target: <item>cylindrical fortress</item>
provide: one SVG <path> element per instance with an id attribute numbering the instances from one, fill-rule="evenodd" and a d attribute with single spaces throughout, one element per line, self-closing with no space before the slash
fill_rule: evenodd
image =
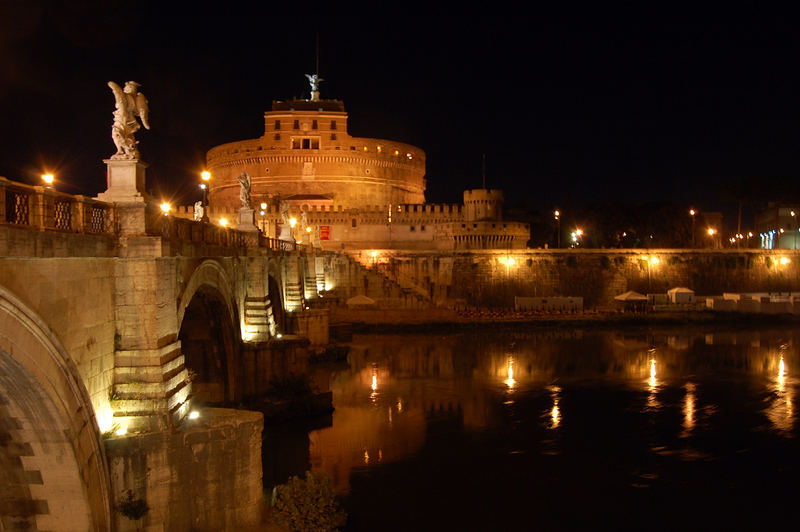
<path id="1" fill-rule="evenodd" d="M 265 113 L 265 133 L 261 138 L 228 143 L 212 148 L 207 155 L 208 170 L 212 173 L 209 202 L 214 207 L 240 207 L 238 176 L 245 171 L 251 176 L 251 196 L 254 209 L 262 202 L 272 202 L 278 195 L 282 199 L 310 204 L 340 206 L 345 209 L 402 204 L 421 204 L 425 202 L 425 154 L 419 147 L 388 140 L 351 137 L 347 132 L 347 114 L 340 100 L 292 100 L 273 102 L 272 110 Z"/>

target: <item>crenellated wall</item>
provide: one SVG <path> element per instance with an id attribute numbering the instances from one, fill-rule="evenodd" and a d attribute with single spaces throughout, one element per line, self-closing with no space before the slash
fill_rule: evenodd
<path id="1" fill-rule="evenodd" d="M 530 227 L 527 223 L 500 220 L 499 206 L 481 205 L 479 211 L 474 210 L 476 205 L 436 204 L 366 205 L 359 208 L 301 203 L 291 207 L 288 214 L 298 222 L 292 234 L 298 242 L 317 246 L 324 250 L 384 249 L 389 247 L 396 249 L 441 250 L 482 249 L 520 249 L 525 247 L 530 237 Z M 276 205 L 267 205 L 262 211 L 257 204 L 254 216 L 255 225 L 268 237 L 276 238 L 280 235 L 281 213 Z M 208 217 L 217 224 L 223 217 L 228 224 L 239 217 L 239 208 L 212 206 L 207 209 Z M 194 206 L 181 206 L 175 212 L 176 217 L 194 219 Z M 311 235 L 304 232 L 303 221 L 313 229 Z M 490 211 L 496 214 L 494 220 L 482 215 Z M 480 214 L 481 219 L 472 219 Z"/>

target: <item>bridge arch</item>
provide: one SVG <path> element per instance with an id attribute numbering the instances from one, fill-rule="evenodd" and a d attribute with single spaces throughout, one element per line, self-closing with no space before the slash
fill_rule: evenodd
<path id="1" fill-rule="evenodd" d="M 241 328 L 232 284 L 223 267 L 217 261 L 207 260 L 194 271 L 181 297 L 178 312 L 178 327 L 184 361 L 192 380 L 192 396 L 201 403 L 223 403 L 238 400 L 236 381 L 239 374 L 239 351 L 241 339 Z"/>
<path id="2" fill-rule="evenodd" d="M 0 448 L 0 483 L 8 488 L 0 495 L 0 516 L 4 525 L 27 526 L 57 530 L 111 530 L 112 524 L 110 480 L 104 450 L 93 407 L 77 367 L 53 333 L 39 315 L 5 288 L 0 285 L 0 437 L 10 443 Z"/>

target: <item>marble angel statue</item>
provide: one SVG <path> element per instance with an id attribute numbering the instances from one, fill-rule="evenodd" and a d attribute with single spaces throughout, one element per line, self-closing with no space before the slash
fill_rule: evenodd
<path id="1" fill-rule="evenodd" d="M 203 212 L 205 211 L 202 200 L 197 200 L 194 205 L 194 221 L 201 221 L 203 218 L 205 213 Z"/>
<path id="2" fill-rule="evenodd" d="M 247 172 L 243 172 L 243 173 L 239 175 L 237 179 L 240 185 L 240 199 L 242 203 L 242 208 L 250 208 L 251 204 L 251 178 Z"/>
<path id="3" fill-rule="evenodd" d="M 305 74 L 310 84 L 312 93 L 319 91 L 319 85 L 324 79 L 320 77 L 316 74 Z"/>
<path id="4" fill-rule="evenodd" d="M 139 90 L 140 84 L 134 81 L 126 82 L 123 89 L 113 81 L 109 81 L 108 85 L 114 94 L 116 102 L 116 108 L 113 114 L 114 118 L 111 135 L 118 151 L 110 157 L 114 159 L 139 159 L 139 153 L 134 135 L 141 127 L 139 123 L 149 130 L 149 111 L 147 98 Z"/>

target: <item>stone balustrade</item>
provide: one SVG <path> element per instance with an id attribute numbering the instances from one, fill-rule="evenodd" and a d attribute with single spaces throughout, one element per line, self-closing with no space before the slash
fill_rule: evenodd
<path id="1" fill-rule="evenodd" d="M 164 215 L 154 209 L 146 217 L 146 230 L 148 235 L 159 236 L 168 240 L 186 243 L 206 244 L 230 248 L 265 248 L 275 251 L 291 251 L 303 248 L 303 245 L 266 236 L 261 231 L 240 231 L 230 227 L 225 227 L 211 223 L 197 221 L 178 216 Z"/>
<path id="2" fill-rule="evenodd" d="M 10 180 L 0 175 L 0 224 L 35 230 L 104 235 L 118 234 L 117 221 L 118 214 L 114 204 L 79 195 L 72 195 L 42 186 L 34 186 Z M 230 248 L 265 248 L 275 251 L 291 251 L 302 248 L 301 244 L 268 237 L 259 232 L 243 232 L 235 229 L 174 216 L 166 216 L 154 205 L 146 205 L 146 233 L 151 236 L 160 236 L 171 241 L 213 245 Z"/>
<path id="3" fill-rule="evenodd" d="M 27 185 L 0 177 L 0 223 L 40 230 L 95 234 L 112 234 L 115 227 L 114 210 L 113 205 L 84 196 L 67 194 L 48 187 Z"/>

